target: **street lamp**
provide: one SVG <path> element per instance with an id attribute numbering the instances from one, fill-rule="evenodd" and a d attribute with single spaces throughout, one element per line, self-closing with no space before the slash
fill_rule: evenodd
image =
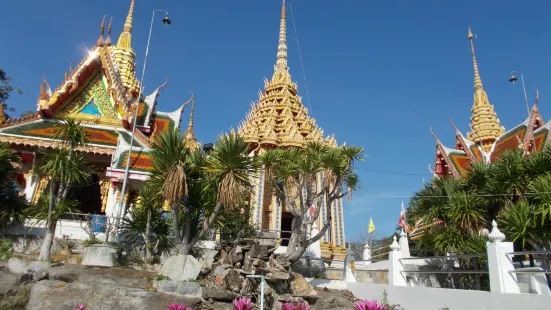
<path id="1" fill-rule="evenodd" d="M 115 229 L 118 230 L 120 220 L 124 206 L 124 198 L 128 181 L 129 175 L 131 157 L 137 124 L 138 112 L 139 108 L 136 106 L 132 123 L 132 133 L 130 143 L 129 151 L 126 164 L 124 178 L 122 187 L 121 192 L 121 196 L 119 202 L 118 212 L 117 216 Z M 146 49 L 144 62 L 142 71 L 140 87 L 138 95 L 137 104 L 139 105 L 143 90 L 144 79 L 146 68 L 151 38 L 155 13 L 157 12 L 161 12 L 165 13 L 165 17 L 161 21 L 166 25 L 170 25 L 171 21 L 168 14 L 168 11 L 155 9 L 153 10 L 148 39 Z"/>
<path id="2" fill-rule="evenodd" d="M 517 75 L 520 75 L 524 93 L 525 101 L 527 108 L 528 115 L 529 113 L 530 115 L 530 110 L 526 92 L 526 90 L 523 75 L 523 73 L 514 71 L 512 71 L 509 80 L 509 82 L 513 83 L 513 84 L 518 80 Z"/>

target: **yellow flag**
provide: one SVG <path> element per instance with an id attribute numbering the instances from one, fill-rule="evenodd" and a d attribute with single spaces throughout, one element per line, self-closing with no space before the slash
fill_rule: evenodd
<path id="1" fill-rule="evenodd" d="M 375 230 L 375 226 L 371 217 L 370 220 L 368 228 L 368 233 L 370 234 Z"/>

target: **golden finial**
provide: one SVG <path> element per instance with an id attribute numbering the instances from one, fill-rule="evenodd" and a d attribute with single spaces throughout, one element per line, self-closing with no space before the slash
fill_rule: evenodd
<path id="1" fill-rule="evenodd" d="M 281 17 L 278 48 L 276 66 L 276 71 L 284 72 L 288 72 L 287 55 L 286 31 L 286 2 L 287 1 L 283 0 Z"/>
<path id="2" fill-rule="evenodd" d="M 468 139 L 482 146 L 485 151 L 489 152 L 497 138 L 504 133 L 504 128 L 502 127 L 494 109 L 493 105 L 490 104 L 488 97 L 483 87 L 479 72 L 473 41 L 476 36 L 472 32 L 469 27 L 468 34 L 468 38 L 470 42 L 473 62 L 474 76 L 474 91 L 475 89 L 471 118 L 470 132 L 468 134 Z"/>
<path id="3" fill-rule="evenodd" d="M 135 3 L 135 0 L 131 0 L 130 8 L 123 29 L 123 31 L 120 36 L 118 41 L 117 46 L 118 47 L 126 49 L 131 49 L 131 38 L 133 19 L 133 15 Z"/>
<path id="4" fill-rule="evenodd" d="M 46 80 L 46 72 L 45 74 L 44 72 L 43 77 L 40 87 L 40 92 L 38 100 L 40 101 L 44 100 L 46 101 L 50 100 L 51 89 L 47 81 Z"/>
<path id="5" fill-rule="evenodd" d="M 106 15 L 104 15 L 102 19 L 101 25 L 100 28 L 100 35 L 96 43 L 96 46 L 100 47 L 104 46 L 104 39 L 105 19 Z"/>
<path id="6" fill-rule="evenodd" d="M 483 87 L 478 68 L 478 66 L 475 53 L 474 44 L 473 39 L 474 41 L 475 36 L 472 32 L 470 28 L 468 30 L 468 38 L 470 42 L 473 61 L 474 73 L 474 90 L 483 89 Z"/>
<path id="7" fill-rule="evenodd" d="M 536 90 L 536 97 L 534 101 L 534 105 L 537 105 L 538 104 L 540 99 L 539 94 L 539 92 L 537 88 Z"/>
<path id="8" fill-rule="evenodd" d="M 108 29 L 108 33 L 107 37 L 105 41 L 105 45 L 107 46 L 111 46 L 112 44 L 111 36 L 112 28 L 112 17 L 111 17 L 109 22 Z"/>

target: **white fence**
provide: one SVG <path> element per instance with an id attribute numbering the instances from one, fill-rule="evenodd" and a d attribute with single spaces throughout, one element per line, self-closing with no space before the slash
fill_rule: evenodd
<path id="1" fill-rule="evenodd" d="M 444 309 L 455 310 L 470 309 L 474 310 L 481 309 L 493 310 L 504 309 L 551 309 L 551 292 L 547 276 L 550 272 L 539 267 L 523 268 L 513 261 L 513 256 L 538 255 L 544 258 L 551 257 L 551 251 L 514 252 L 513 242 L 505 242 L 505 235 L 499 231 L 494 220 L 492 232 L 488 235 L 487 253 L 480 255 L 456 255 L 437 257 L 412 257 L 409 252 L 408 240 L 406 234 L 402 232 L 399 243 L 394 236 L 394 243 L 390 246 L 389 261 L 376 263 L 355 261 L 356 273 L 367 270 L 379 272 L 386 271 L 379 267 L 384 266 L 388 273 L 388 283 L 380 284 L 362 282 L 346 277 L 345 281 L 333 281 L 321 279 L 309 279 L 312 284 L 316 286 L 334 288 L 345 288 L 351 291 L 356 296 L 363 299 L 380 299 L 384 292 L 387 292 L 389 301 L 394 304 L 399 304 L 407 310 L 437 310 Z M 484 276 L 489 282 L 489 291 L 439 288 L 422 286 L 418 279 L 420 274 L 440 274 L 474 274 L 479 279 Z M 456 259 L 469 259 L 479 258 L 484 260 L 484 267 L 473 270 L 457 270 L 452 262 Z M 414 260 L 423 261 L 412 264 L 418 266 L 434 266 L 438 263 L 447 265 L 452 267 L 441 271 L 430 268 L 423 270 L 416 268 L 409 268 Z"/>

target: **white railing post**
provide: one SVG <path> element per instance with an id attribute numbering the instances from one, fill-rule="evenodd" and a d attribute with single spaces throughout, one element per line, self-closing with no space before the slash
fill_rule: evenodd
<path id="1" fill-rule="evenodd" d="M 407 235 L 403 229 L 402 230 L 400 236 L 399 242 L 400 248 L 401 253 L 403 258 L 409 257 L 411 256 L 410 253 L 409 244 L 408 240 Z"/>
<path id="2" fill-rule="evenodd" d="M 394 236 L 393 241 L 390 247 L 391 251 L 389 254 L 389 263 L 390 261 L 388 281 L 389 279 L 389 285 L 398 286 L 407 286 L 405 275 L 401 272 L 405 270 L 404 269 L 403 265 L 400 260 L 402 258 L 402 254 L 399 250 L 400 246 L 397 241 L 396 236 Z"/>
<path id="3" fill-rule="evenodd" d="M 494 219 L 492 223 L 492 230 L 488 236 L 490 242 L 487 242 L 487 248 L 488 268 L 490 280 L 490 291 L 498 293 L 520 293 L 520 291 L 517 280 L 516 274 L 509 272 L 515 270 L 511 257 L 505 254 L 514 252 L 514 247 L 512 242 L 504 242 L 506 236 L 497 228 L 497 224 Z"/>

